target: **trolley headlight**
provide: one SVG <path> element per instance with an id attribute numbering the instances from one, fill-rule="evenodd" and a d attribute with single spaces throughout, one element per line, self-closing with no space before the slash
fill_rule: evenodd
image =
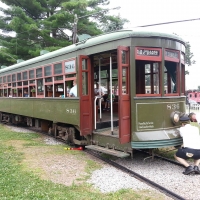
<path id="1" fill-rule="evenodd" d="M 175 111 L 176 112 L 172 112 L 170 117 L 173 123 L 174 125 L 175 123 L 175 125 L 179 123 L 180 116 L 179 112 Z"/>

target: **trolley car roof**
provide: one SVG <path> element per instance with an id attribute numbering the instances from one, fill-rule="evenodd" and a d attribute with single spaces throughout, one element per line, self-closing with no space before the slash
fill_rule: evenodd
<path id="1" fill-rule="evenodd" d="M 103 43 L 110 42 L 121 39 L 128 38 L 144 38 L 142 37 L 149 38 L 166 38 L 178 41 L 183 44 L 185 43 L 183 39 L 180 37 L 174 34 L 163 33 L 161 32 L 150 31 L 146 29 L 142 28 L 135 28 L 137 29 L 129 30 L 121 30 L 104 34 L 97 36 L 92 37 L 88 39 L 81 41 L 77 43 L 60 49 L 31 59 L 7 67 L 2 69 L 0 69 L 0 73 L 8 72 L 14 69 L 23 67 L 27 65 L 29 65 L 33 63 L 37 63 L 41 61 L 48 60 L 48 59 L 62 55 L 73 52 L 96 45 L 99 45 Z"/>

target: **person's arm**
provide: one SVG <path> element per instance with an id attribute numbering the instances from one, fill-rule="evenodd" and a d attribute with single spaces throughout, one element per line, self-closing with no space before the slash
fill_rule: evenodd
<path id="1" fill-rule="evenodd" d="M 69 92 L 69 97 L 72 97 L 73 95 L 72 87 Z"/>

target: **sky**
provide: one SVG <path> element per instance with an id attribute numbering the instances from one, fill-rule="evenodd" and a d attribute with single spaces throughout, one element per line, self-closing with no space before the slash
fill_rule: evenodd
<path id="1" fill-rule="evenodd" d="M 122 0 L 110 0 L 109 8 L 114 8 L 118 6 L 122 7 L 118 10 L 110 10 L 110 13 L 116 15 L 120 14 L 121 17 L 129 20 L 130 22 L 125 25 L 125 28 L 133 28 L 139 26 L 153 24 L 175 21 L 193 19 L 199 19 L 188 22 L 184 22 L 172 24 L 155 26 L 148 28 L 158 31 L 172 33 L 176 33 L 186 41 L 190 43 L 191 47 L 191 51 L 194 55 L 193 59 L 197 63 L 189 67 L 187 65 L 185 69 L 189 71 L 189 75 L 186 75 L 186 89 L 197 89 L 200 84 L 200 48 L 197 46 L 200 45 L 200 1 L 198 0 Z"/>
<path id="2" fill-rule="evenodd" d="M 109 3 L 108 8 L 114 8 L 119 6 L 122 7 L 118 10 L 110 10 L 109 14 L 118 15 L 129 20 L 130 22 L 126 24 L 124 28 L 133 28 L 138 26 L 145 25 L 167 22 L 183 20 L 194 19 L 199 19 L 199 20 L 195 20 L 188 22 L 186 22 L 148 27 L 154 30 L 163 32 L 176 33 L 186 41 L 190 42 L 191 47 L 191 51 L 194 55 L 193 59 L 197 63 L 189 67 L 187 65 L 185 69 L 189 71 L 189 75 L 186 75 L 186 89 L 197 89 L 200 84 L 200 48 L 197 46 L 200 45 L 200 1 L 198 0 L 110 0 L 110 5 Z M 2 3 L 0 1 L 0 7 L 2 7 Z"/>

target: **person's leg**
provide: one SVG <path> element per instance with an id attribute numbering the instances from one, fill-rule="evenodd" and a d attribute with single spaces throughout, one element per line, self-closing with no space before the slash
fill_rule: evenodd
<path id="1" fill-rule="evenodd" d="M 194 160 L 194 170 L 196 174 L 200 174 L 200 172 L 199 167 L 198 167 L 200 163 L 200 159 L 196 159 L 198 160 Z"/>
<path id="2" fill-rule="evenodd" d="M 105 110 L 108 106 L 108 102 L 106 100 L 105 105 Z"/>
<path id="3" fill-rule="evenodd" d="M 107 98 L 106 100 L 105 109 L 108 109 L 109 105 L 109 99 Z"/>
<path id="4" fill-rule="evenodd" d="M 110 105 L 110 101 L 109 99 L 108 105 L 108 109 L 110 109 L 111 103 Z"/>
<path id="5" fill-rule="evenodd" d="M 190 166 L 188 162 L 184 159 L 176 156 L 177 155 L 174 155 L 175 159 L 180 163 L 186 167 Z"/>
<path id="6" fill-rule="evenodd" d="M 199 166 L 200 162 L 200 159 L 196 160 L 194 160 L 194 164 L 195 166 Z"/>
<path id="7" fill-rule="evenodd" d="M 189 165 L 189 164 L 186 160 L 187 156 L 186 158 L 186 154 L 185 149 L 178 149 L 178 151 L 177 151 L 175 156 L 174 154 L 175 159 L 184 166 L 186 167 L 185 171 L 182 173 L 185 175 L 187 175 L 193 172 L 194 172 L 196 173 L 193 167 L 194 166 Z"/>

